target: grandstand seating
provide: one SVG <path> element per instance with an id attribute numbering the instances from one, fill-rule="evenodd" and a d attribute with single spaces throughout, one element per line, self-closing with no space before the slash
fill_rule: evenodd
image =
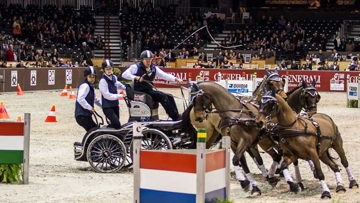
<path id="1" fill-rule="evenodd" d="M 46 28 L 50 28 L 50 23 L 52 22 L 56 23 L 57 27 L 58 39 L 63 39 L 67 31 L 64 29 L 73 26 L 73 30 L 76 30 L 76 34 L 78 35 L 76 28 L 77 24 L 80 24 L 84 34 L 88 33 L 93 35 L 95 23 L 93 16 L 93 12 L 91 6 L 81 6 L 80 10 L 76 10 L 71 6 L 63 6 L 60 11 L 55 5 L 44 5 L 42 9 L 37 5 L 29 4 L 24 8 L 19 4 L 10 4 L 7 8 L 7 13 L 4 5 L 0 6 L 2 17 L 0 21 L 1 32 L 4 34 L 12 35 L 13 18 L 17 16 L 18 20 L 21 16 L 24 22 L 21 27 L 23 36 L 18 39 L 25 42 L 25 44 L 35 44 L 33 33 L 29 34 L 28 29 L 28 22 L 35 22 L 35 31 L 37 27 L 46 24 Z M 76 42 L 72 41 L 68 43 L 56 42 L 51 38 L 46 38 L 44 32 L 44 37 L 42 43 L 42 47 L 40 47 L 35 43 L 37 50 L 44 50 L 50 55 L 56 47 L 60 57 L 73 58 L 73 61 L 79 61 L 81 57 L 81 43 L 85 39 L 80 39 Z M 43 16 L 43 23 L 37 21 L 39 16 Z M 67 23 L 65 27 L 64 23 Z"/>

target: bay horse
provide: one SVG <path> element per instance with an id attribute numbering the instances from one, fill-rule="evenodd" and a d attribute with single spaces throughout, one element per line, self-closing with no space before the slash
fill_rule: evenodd
<path id="1" fill-rule="evenodd" d="M 337 126 L 333 121 L 331 117 L 325 114 L 319 113 L 315 114 L 310 118 L 295 114 L 286 101 L 281 97 L 275 94 L 274 90 L 267 93 L 261 100 L 261 105 L 259 113 L 255 121 L 256 125 L 261 129 L 265 128 L 269 119 L 272 115 L 277 118 L 278 124 L 272 129 L 272 133 L 277 134 L 280 139 L 280 145 L 283 151 L 283 156 L 284 160 L 281 165 L 284 176 L 291 190 L 294 184 L 287 168 L 289 164 L 299 159 L 311 160 L 314 164 L 316 174 L 315 178 L 319 179 L 323 190 L 321 198 L 331 198 L 330 191 L 325 181 L 325 178 L 320 165 L 320 160 L 331 168 L 335 174 L 337 183 L 336 192 L 342 192 L 346 191 L 342 182 L 339 168 L 334 162 L 329 153 L 329 149 L 332 148 L 337 152 L 341 159 L 341 163 L 346 169 L 350 183 L 349 188 L 358 188 L 358 185 L 350 169 L 343 147 L 343 141 Z"/>
<path id="2" fill-rule="evenodd" d="M 254 195 L 260 195 L 261 193 L 256 182 L 252 176 L 246 162 L 245 156 L 243 156 L 243 153 L 256 145 L 255 139 L 250 142 L 244 147 L 240 147 L 240 149 L 244 149 L 241 155 L 238 156 L 237 149 L 245 143 L 243 138 L 243 135 L 251 134 L 251 136 L 256 138 L 260 131 L 254 127 L 254 118 L 258 111 L 256 104 L 252 104 L 251 102 L 246 102 L 239 100 L 225 89 L 225 88 L 213 82 L 201 82 L 197 85 L 199 86 L 199 91 L 193 100 L 193 112 L 195 120 L 200 123 L 205 120 L 204 113 L 210 109 L 212 109 L 212 104 L 216 109 L 219 116 L 216 118 L 220 119 L 217 128 L 221 133 L 223 135 L 231 135 L 231 146 L 236 158 L 235 160 L 239 160 L 245 172 L 247 177 L 253 188 L 251 194 Z M 266 80 L 270 87 L 274 88 L 275 86 L 281 84 L 278 92 L 286 97 L 284 90 L 283 92 L 284 80 L 283 82 L 276 72 L 275 75 L 270 75 L 269 78 L 273 78 L 277 80 Z M 233 128 L 239 124 L 245 125 L 239 129 Z M 203 101 L 207 99 L 207 103 Z M 233 161 L 234 165 L 237 163 Z M 257 98 L 261 100 L 261 97 Z"/>

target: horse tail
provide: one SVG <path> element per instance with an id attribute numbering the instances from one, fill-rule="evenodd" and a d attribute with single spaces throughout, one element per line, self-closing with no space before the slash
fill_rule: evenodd
<path id="1" fill-rule="evenodd" d="M 341 166 L 334 161 L 339 159 L 339 157 L 336 158 L 332 156 L 331 155 L 329 150 L 332 148 L 328 148 L 326 151 L 326 153 L 329 158 L 335 165 L 339 167 L 339 166 Z"/>
<path id="2" fill-rule="evenodd" d="M 193 107 L 193 106 L 192 102 L 184 112 L 183 112 L 182 116 L 182 120 L 181 129 L 183 129 L 185 133 L 187 133 L 190 137 L 192 141 L 192 143 L 190 147 L 188 148 L 193 149 L 197 148 L 196 147 L 197 135 L 197 131 L 193 125 L 192 124 L 190 118 L 190 113 Z"/>

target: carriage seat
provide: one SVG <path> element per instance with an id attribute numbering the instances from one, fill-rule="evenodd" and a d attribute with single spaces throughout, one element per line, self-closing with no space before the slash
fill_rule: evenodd
<path id="1" fill-rule="evenodd" d="M 145 93 L 137 91 L 134 90 L 134 83 L 127 83 L 126 85 L 125 83 L 126 89 L 126 94 L 128 99 L 132 101 L 139 101 L 144 103 L 151 109 L 156 109 L 159 107 L 159 103 L 158 102 L 154 102 L 151 96 Z"/>

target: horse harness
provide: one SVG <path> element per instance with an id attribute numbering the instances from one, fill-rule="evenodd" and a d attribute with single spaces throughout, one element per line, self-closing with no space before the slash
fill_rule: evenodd
<path id="1" fill-rule="evenodd" d="M 286 126 L 281 126 L 276 123 L 270 123 L 271 129 L 266 128 L 266 133 L 267 133 L 271 136 L 269 136 L 274 143 L 273 136 L 278 136 L 279 138 L 279 142 L 283 143 L 295 156 L 300 157 L 298 153 L 296 151 L 289 143 L 286 139 L 287 138 L 292 137 L 296 137 L 300 135 L 313 136 L 315 136 L 317 140 L 316 149 L 318 155 L 320 152 L 321 144 L 321 140 L 324 139 L 328 139 L 332 142 L 340 135 L 336 134 L 334 138 L 334 136 L 330 136 L 322 135 L 321 130 L 319 125 L 316 121 L 309 117 L 307 118 L 316 129 L 316 133 L 308 131 L 308 123 L 306 119 L 303 119 L 303 117 L 298 115 L 294 121 L 290 124 Z M 304 124 L 303 123 L 304 128 L 303 130 L 290 128 L 296 123 L 296 121 L 300 119 L 303 120 Z"/>

